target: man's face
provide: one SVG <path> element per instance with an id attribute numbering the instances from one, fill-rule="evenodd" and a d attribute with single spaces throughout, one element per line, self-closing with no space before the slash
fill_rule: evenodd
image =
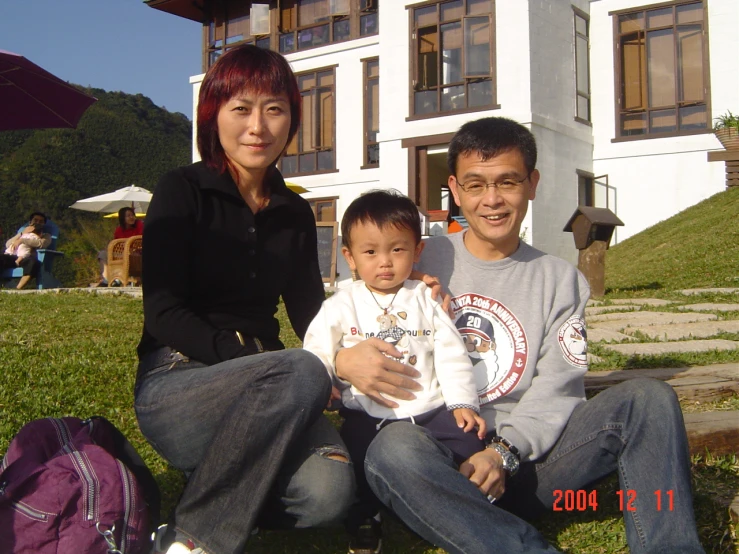
<path id="1" fill-rule="evenodd" d="M 527 212 L 529 200 L 534 200 L 540 173 L 535 169 L 529 176 L 522 156 L 518 149 L 511 149 L 483 162 L 478 151 L 458 156 L 456 168 L 456 176 L 450 176 L 448 182 L 455 201 L 469 224 L 469 228 L 464 237 L 465 244 L 470 253 L 483 260 L 497 260 L 510 256 L 518 247 L 521 226 Z M 459 183 L 465 184 L 474 181 L 494 182 L 499 183 L 507 180 L 524 182 L 515 190 L 502 193 L 495 187 L 489 187 L 481 194 L 477 196 L 463 190 Z"/>
<path id="2" fill-rule="evenodd" d="M 45 221 L 43 217 L 39 215 L 34 215 L 31 219 L 29 223 L 33 226 L 40 226 L 42 229 L 45 224 Z"/>

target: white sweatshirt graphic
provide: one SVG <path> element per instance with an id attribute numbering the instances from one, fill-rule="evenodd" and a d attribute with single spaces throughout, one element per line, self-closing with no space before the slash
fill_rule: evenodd
<path id="1" fill-rule="evenodd" d="M 393 295 L 373 295 L 362 281 L 357 281 L 326 300 L 307 331 L 304 342 L 304 348 L 318 356 L 324 363 L 334 383 L 342 392 L 342 401 L 345 407 L 364 411 L 373 417 L 395 419 L 419 415 L 445 404 L 448 409 L 467 407 L 478 411 L 479 407 L 472 368 L 463 342 L 454 325 L 439 303 L 431 298 L 430 289 L 420 281 L 408 280 L 399 291 L 386 315 L 377 303 L 386 308 Z M 371 337 L 377 337 L 393 344 L 403 355 L 401 361 L 414 367 L 422 374 L 417 381 L 424 389 L 414 392 L 417 398 L 411 401 L 391 398 L 400 405 L 395 410 L 381 406 L 355 388 L 337 378 L 335 371 L 335 355 L 340 348 L 352 346 Z"/>

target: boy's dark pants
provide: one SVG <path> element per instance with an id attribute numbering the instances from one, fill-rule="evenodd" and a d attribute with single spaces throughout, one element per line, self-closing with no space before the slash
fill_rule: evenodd
<path id="1" fill-rule="evenodd" d="M 458 427 L 452 413 L 443 405 L 438 408 L 411 418 L 381 420 L 362 411 L 342 408 L 339 413 L 345 419 L 340 432 L 353 463 L 357 485 L 357 500 L 349 511 L 346 524 L 348 532 L 354 533 L 364 521 L 375 516 L 382 505 L 370 489 L 365 479 L 364 462 L 367 450 L 381 428 L 398 421 L 411 421 L 429 431 L 432 436 L 446 446 L 453 453 L 455 462 L 459 464 L 484 448 L 484 442 L 478 438 L 476 430 L 465 432 Z"/>

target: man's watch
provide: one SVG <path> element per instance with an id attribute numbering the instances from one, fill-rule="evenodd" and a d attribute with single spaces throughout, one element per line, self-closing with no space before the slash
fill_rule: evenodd
<path id="1" fill-rule="evenodd" d="M 504 438 L 496 435 L 486 446 L 486 447 L 494 450 L 501 455 L 503 462 L 503 468 L 508 472 L 509 476 L 513 476 L 518 472 L 520 465 L 519 454 L 517 448 Z"/>

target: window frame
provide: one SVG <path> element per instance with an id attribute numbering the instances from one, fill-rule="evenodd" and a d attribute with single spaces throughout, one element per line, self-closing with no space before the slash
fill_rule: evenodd
<path id="1" fill-rule="evenodd" d="M 369 103 L 371 100 L 369 93 L 369 87 L 372 81 L 376 81 L 378 86 L 378 134 L 379 132 L 379 56 L 361 59 L 363 70 L 363 164 L 360 169 L 378 168 L 380 164 L 379 161 L 379 144 L 378 140 L 372 141 L 369 140 L 370 127 L 369 112 Z M 369 163 L 368 148 L 373 145 L 377 145 L 378 149 L 377 159 L 377 163 Z M 378 67 L 378 73 L 377 77 L 369 77 L 369 64 L 377 61 Z"/>
<path id="2" fill-rule="evenodd" d="M 270 33 L 262 35 L 250 35 L 237 42 L 226 45 L 226 36 L 229 13 L 237 5 L 235 0 L 213 0 L 206 3 L 206 11 L 202 34 L 202 69 L 205 73 L 211 64 L 211 54 L 219 51 L 223 53 L 236 46 L 265 40 L 269 42 L 269 48 L 285 55 L 309 50 L 332 44 L 338 44 L 361 38 L 379 35 L 379 0 L 349 0 L 350 14 L 333 15 L 329 13 L 327 21 L 298 26 L 299 16 L 299 0 L 242 0 L 241 6 L 249 13 L 253 3 L 268 3 L 270 16 Z M 328 25 L 328 42 L 299 49 L 298 35 L 303 31 Z M 339 40 L 334 40 L 335 24 L 339 21 L 349 21 L 349 35 Z M 374 14 L 376 23 L 375 27 L 376 31 L 363 34 L 361 27 L 362 19 Z M 223 34 L 222 45 L 215 49 L 211 44 L 209 30 L 212 23 L 216 34 Z M 283 52 L 280 47 L 282 37 L 292 33 L 294 48 Z M 362 2 L 369 5 L 362 9 Z M 286 24 L 286 17 L 291 20 Z"/>
<path id="3" fill-rule="evenodd" d="M 590 18 L 588 14 L 573 5 L 573 19 L 575 66 L 575 115 L 574 120 L 585 125 L 592 126 L 592 91 L 591 80 L 590 55 L 590 41 L 589 37 L 590 31 Z M 577 41 L 578 37 L 584 38 L 586 44 L 587 84 L 587 92 L 580 91 L 578 87 L 578 68 Z M 581 117 L 579 113 L 579 100 L 581 97 L 587 99 L 588 113 L 588 119 Z M 579 17 L 585 21 L 586 31 L 585 36 L 577 32 L 577 18 Z"/>
<path id="4" fill-rule="evenodd" d="M 440 15 L 440 6 L 451 0 L 428 0 L 430 1 L 405 6 L 409 14 L 409 27 L 408 36 L 410 37 L 409 60 L 409 115 L 404 121 L 411 121 L 461 114 L 500 109 L 497 99 L 497 67 L 495 37 L 496 39 L 496 0 L 490 0 L 492 7 L 491 11 L 488 15 L 491 33 L 489 43 L 490 66 L 489 79 L 491 83 L 492 99 L 490 104 L 483 106 L 467 107 L 458 109 L 441 111 L 441 90 L 451 84 L 438 82 L 436 86 L 438 109 L 432 113 L 415 114 L 415 96 L 417 83 L 419 78 L 417 58 L 418 54 L 418 38 L 415 26 L 415 11 L 436 5 L 437 17 L 436 25 L 438 37 L 441 41 L 441 25 L 459 21 L 461 25 L 461 35 L 462 39 L 460 66 L 462 77 L 461 82 L 465 89 L 465 104 L 469 96 L 468 87 L 471 82 L 486 80 L 486 78 L 465 76 L 465 46 L 464 21 L 468 18 L 482 17 L 482 14 L 469 15 L 465 13 L 458 19 L 442 22 Z M 468 0 L 463 0 L 463 12 L 466 12 Z"/>
<path id="5" fill-rule="evenodd" d="M 614 137 L 612 143 L 663 138 L 668 138 L 712 133 L 710 75 L 709 48 L 708 12 L 706 0 L 672 0 L 664 2 L 608 12 L 612 18 L 613 34 L 614 69 Z M 640 135 L 622 135 L 621 124 L 621 116 L 627 112 L 621 109 L 623 100 L 622 83 L 623 57 L 620 46 L 622 35 L 619 30 L 619 16 L 642 13 L 646 20 L 647 12 L 658 9 L 672 7 L 673 11 L 673 22 L 671 26 L 673 30 L 677 29 L 676 7 L 698 3 L 702 4 L 703 18 L 701 22 L 702 66 L 704 93 L 704 104 L 706 108 L 706 127 L 702 129 L 696 129 L 683 131 L 679 130 L 679 109 L 682 105 L 676 97 L 674 107 L 676 114 L 676 131 L 649 133 L 649 112 L 669 109 L 669 105 L 656 108 L 645 107 L 643 112 L 647 118 L 647 131 Z M 679 83 L 677 79 L 677 52 L 675 52 L 674 60 L 675 66 L 675 83 L 677 92 Z M 645 75 L 647 103 L 649 92 L 649 77 Z M 644 35 L 645 42 L 647 29 L 645 24 Z M 688 102 L 684 105 L 697 104 L 701 103 Z M 657 29 L 670 28 L 666 26 Z"/>
<path id="6" fill-rule="evenodd" d="M 316 85 L 310 89 L 311 91 L 326 87 L 318 85 L 318 74 L 328 71 L 331 71 L 333 75 L 333 84 L 331 85 L 332 95 L 332 107 L 331 122 L 332 144 L 330 148 L 317 149 L 301 152 L 298 145 L 297 157 L 298 163 L 298 171 L 300 168 L 300 156 L 311 153 L 315 154 L 315 167 L 318 168 L 318 161 L 317 157 L 319 152 L 330 150 L 332 154 L 332 168 L 328 169 L 309 171 L 299 171 L 295 173 L 287 173 L 283 171 L 283 161 L 289 148 L 291 143 L 287 145 L 285 152 L 280 158 L 278 164 L 278 168 L 284 177 L 291 177 L 332 173 L 338 172 L 336 165 L 337 156 L 336 155 L 337 140 L 336 133 L 336 89 L 337 85 L 336 78 L 336 70 L 338 64 L 317 68 L 301 72 L 294 74 L 299 83 L 301 77 L 313 74 L 316 80 Z M 301 110 L 301 122 L 297 132 L 293 140 L 299 143 L 305 114 L 305 110 Z M 302 99 L 304 90 L 300 89 Z M 319 132 L 316 128 L 315 133 Z"/>
<path id="7" fill-rule="evenodd" d="M 275 24 L 272 7 L 272 2 L 270 2 L 270 34 L 255 35 L 251 34 L 251 23 L 249 19 L 249 28 L 250 34 L 245 36 L 241 40 L 230 43 L 227 42 L 228 25 L 233 20 L 229 20 L 229 8 L 233 7 L 230 0 L 216 0 L 208 3 L 207 22 L 203 23 L 202 67 L 204 73 L 217 59 L 216 57 L 211 64 L 211 56 L 220 50 L 219 57 L 232 49 L 245 44 L 256 44 L 268 40 L 270 50 L 274 45 L 271 37 L 274 33 Z M 220 29 L 222 36 L 220 48 L 214 47 L 210 40 L 211 25 L 213 25 L 215 37 L 217 37 Z M 249 2 L 246 12 L 250 16 L 252 2 Z M 221 17 L 222 19 L 219 26 L 217 17 Z"/>
<path id="8" fill-rule="evenodd" d="M 336 212 L 337 206 L 338 196 L 333 196 L 331 197 L 323 197 L 311 198 L 307 199 L 313 212 L 315 219 L 317 223 L 326 222 L 337 222 Z M 323 203 L 330 204 L 333 210 L 334 219 L 328 220 L 318 219 L 318 215 L 317 208 L 316 204 Z"/>
<path id="9" fill-rule="evenodd" d="M 578 190 L 578 206 L 595 207 L 595 175 L 591 172 L 578 169 L 576 170 Z M 586 201 L 589 195 L 591 203 L 582 203 L 583 195 Z"/>

